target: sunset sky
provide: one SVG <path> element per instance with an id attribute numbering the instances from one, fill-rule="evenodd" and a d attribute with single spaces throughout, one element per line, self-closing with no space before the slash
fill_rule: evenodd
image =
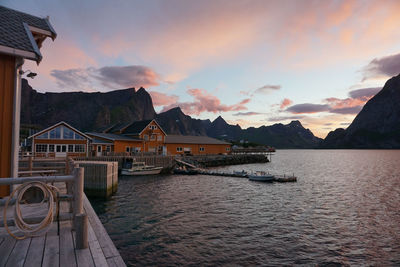
<path id="1" fill-rule="evenodd" d="M 179 105 L 185 113 L 193 117 L 213 120 L 220 115 L 231 124 L 240 124 L 242 128 L 288 122 L 298 119 L 317 136 L 325 137 L 328 132 L 339 127 L 346 127 L 360 110 L 365 102 L 380 90 L 388 78 L 400 73 L 400 1 L 303 1 L 201 0 L 160 0 L 132 1 L 112 0 L 67 1 L 55 0 L 0 0 L 2 5 L 41 17 L 50 16 L 50 20 L 58 35 L 55 41 L 47 40 L 41 50 L 44 58 L 40 65 L 27 61 L 24 68 L 38 73 L 38 77 L 28 82 L 40 92 L 105 91 L 143 86 L 151 94 L 157 113 Z"/>

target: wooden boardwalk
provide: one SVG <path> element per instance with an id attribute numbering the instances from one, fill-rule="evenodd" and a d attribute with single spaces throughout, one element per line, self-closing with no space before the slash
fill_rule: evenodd
<path id="1" fill-rule="evenodd" d="M 64 266 L 126 266 L 119 253 L 93 209 L 85 195 L 84 200 L 84 207 L 85 211 L 88 216 L 88 248 L 79 250 L 75 248 L 75 231 L 72 231 L 72 225 L 70 220 L 60 221 L 60 235 L 57 235 L 57 223 L 53 222 L 49 231 L 44 235 L 39 237 L 29 238 L 22 240 L 16 240 L 7 233 L 4 227 L 0 227 L 0 266 L 8 266 L 12 267 L 25 266 L 33 267 L 38 266 L 47 266 L 51 267 Z M 68 208 L 68 202 L 60 202 L 61 211 L 67 212 Z M 4 207 L 0 207 L 0 217 L 2 221 L 3 211 Z"/>

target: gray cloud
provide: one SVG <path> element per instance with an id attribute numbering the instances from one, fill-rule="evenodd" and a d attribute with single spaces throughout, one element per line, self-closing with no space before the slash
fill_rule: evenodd
<path id="1" fill-rule="evenodd" d="M 122 87 L 146 87 L 155 86 L 159 85 L 160 76 L 151 69 L 147 67 L 138 65 L 134 65 L 130 66 L 106 66 L 99 69 L 97 71 L 99 75 L 98 77 L 101 82 L 106 86 L 112 87 L 113 84 Z"/>
<path id="2" fill-rule="evenodd" d="M 99 83 L 108 89 L 115 89 L 133 87 L 137 88 L 144 87 L 158 86 L 161 79 L 157 73 L 148 67 L 137 65 L 132 65 L 130 66 L 106 66 L 98 69 L 93 67 L 82 69 L 52 70 L 50 74 L 55 78 L 57 83 L 60 88 L 69 88 L 75 90 L 84 90 L 88 88 L 93 88 L 98 87 Z"/>
<path id="3" fill-rule="evenodd" d="M 232 115 L 235 116 L 250 116 L 263 114 L 264 113 L 254 112 L 239 112 Z"/>
<path id="4" fill-rule="evenodd" d="M 378 93 L 382 88 L 380 87 L 376 87 L 372 88 L 366 88 L 354 90 L 349 92 L 349 96 L 352 98 L 360 99 L 364 100 L 364 99 L 366 100 L 372 97 Z"/>
<path id="5" fill-rule="evenodd" d="M 306 116 L 280 116 L 276 117 L 273 117 L 268 119 L 267 121 L 274 122 L 276 122 L 288 120 L 299 120 L 304 118 Z"/>
<path id="6" fill-rule="evenodd" d="M 265 85 L 261 87 L 257 89 L 256 89 L 254 93 L 258 93 L 265 94 L 275 90 L 280 90 L 281 88 L 281 86 L 279 85 Z"/>
<path id="7" fill-rule="evenodd" d="M 371 78 L 382 76 L 389 76 L 389 77 L 398 75 L 400 72 L 400 53 L 398 54 L 392 55 L 380 58 L 376 58 L 371 61 L 364 69 L 363 72 L 364 72 L 364 76 L 363 80 L 365 80 Z"/>
<path id="8" fill-rule="evenodd" d="M 52 70 L 50 74 L 55 78 L 56 78 L 57 85 L 61 88 L 72 88 L 79 89 L 83 87 L 83 84 L 85 84 L 89 81 L 89 77 L 87 71 L 84 69 L 70 69 L 66 70 Z"/>
<path id="9" fill-rule="evenodd" d="M 341 114 L 357 114 L 362 110 L 363 106 L 364 105 L 360 105 L 358 106 L 351 107 L 337 108 L 332 109 L 328 112 L 332 113 Z"/>
<path id="10" fill-rule="evenodd" d="M 325 104 L 317 104 L 305 103 L 303 104 L 299 104 L 291 106 L 285 110 L 287 111 L 295 114 L 310 113 L 316 113 L 320 112 L 329 111 L 330 110 L 330 106 Z"/>

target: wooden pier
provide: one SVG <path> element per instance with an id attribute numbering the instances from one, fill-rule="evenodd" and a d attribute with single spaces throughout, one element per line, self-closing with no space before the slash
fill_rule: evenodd
<path id="1" fill-rule="evenodd" d="M 226 177 L 245 178 L 249 178 L 248 174 L 246 173 L 239 173 L 223 172 L 211 171 L 203 169 L 197 168 L 191 168 L 193 169 L 183 170 L 177 170 L 179 169 L 174 170 L 175 175 L 176 174 L 187 175 L 202 175 L 221 176 Z M 297 182 L 297 177 L 293 175 L 292 176 L 288 175 L 274 175 L 274 182 L 278 182 L 282 183 L 289 182 Z"/>
<path id="2" fill-rule="evenodd" d="M 83 168 L 79 168 L 81 172 L 73 171 L 74 175 L 16 178 L 6 178 L 0 179 L 0 183 L 20 183 L 28 181 L 36 180 L 48 183 L 53 183 L 60 191 L 60 214 L 59 228 L 54 214 L 54 220 L 51 224 L 48 232 L 36 237 L 28 237 L 21 240 L 17 240 L 13 237 L 9 235 L 4 226 L 3 220 L 4 204 L 5 200 L 0 200 L 0 218 L 1 222 L 0 229 L 0 266 L 56 266 L 126 266 L 119 253 L 107 233 L 88 200 L 83 192 Z M 35 220 L 44 218 L 46 212 L 42 209 L 25 204 L 21 204 L 24 220 L 31 223 Z M 17 229 L 13 225 L 13 209 L 10 205 L 7 209 L 7 223 L 12 233 L 15 233 Z M 86 223 L 81 225 L 78 220 L 78 217 L 87 219 Z M 77 175 L 82 178 L 81 183 L 76 180 Z"/>
<path id="3" fill-rule="evenodd" d="M 142 156 L 138 155 L 136 156 L 110 156 L 88 157 L 74 157 L 74 160 L 79 161 L 105 161 L 118 162 L 118 169 L 121 170 L 124 165 L 124 163 L 128 161 L 145 162 L 146 165 L 149 165 L 158 167 L 162 167 L 165 169 L 170 169 L 174 166 L 175 162 L 174 160 L 175 156 L 166 156 L 156 155 Z"/>

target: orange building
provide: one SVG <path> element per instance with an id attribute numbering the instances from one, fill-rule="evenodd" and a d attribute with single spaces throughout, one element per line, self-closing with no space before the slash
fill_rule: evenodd
<path id="1" fill-rule="evenodd" d="M 32 148 L 31 150 L 34 156 L 41 157 L 50 157 L 87 156 L 88 154 L 89 145 L 91 138 L 87 135 L 74 128 L 65 122 L 62 121 L 35 134 L 27 138 L 32 140 Z"/>
<path id="2" fill-rule="evenodd" d="M 92 138 L 90 153 L 91 156 L 99 156 L 106 155 L 110 153 L 126 153 L 128 154 L 132 152 L 137 153 L 143 151 L 143 140 L 133 138 L 121 135 L 114 134 L 110 133 L 99 133 L 91 132 L 86 134 Z"/>
<path id="3" fill-rule="evenodd" d="M 48 19 L 34 16 L 1 6 L 0 7 L 0 98 L 0 177 L 18 177 L 18 159 L 20 116 L 21 82 L 21 76 L 25 73 L 22 69 L 24 59 L 35 60 L 38 65 L 42 58 L 39 48 L 48 36 L 54 40 L 57 36 Z M 0 197 L 6 196 L 10 193 L 9 186 L 0 186 Z M 37 74 L 29 73 L 27 77 L 33 77 Z"/>
<path id="4" fill-rule="evenodd" d="M 144 148 L 142 149 L 146 152 L 151 152 L 159 154 L 166 154 L 165 140 L 166 134 L 159 124 L 158 124 L 156 120 L 146 120 L 144 121 L 138 121 L 133 123 L 122 129 L 120 133 L 126 136 L 139 139 L 143 141 Z"/>
<path id="5" fill-rule="evenodd" d="M 195 155 L 218 154 L 229 154 L 231 151 L 231 144 L 223 141 L 205 136 L 193 136 L 171 135 L 167 135 L 165 142 L 167 153 L 171 155 L 177 155 L 188 154 Z"/>

